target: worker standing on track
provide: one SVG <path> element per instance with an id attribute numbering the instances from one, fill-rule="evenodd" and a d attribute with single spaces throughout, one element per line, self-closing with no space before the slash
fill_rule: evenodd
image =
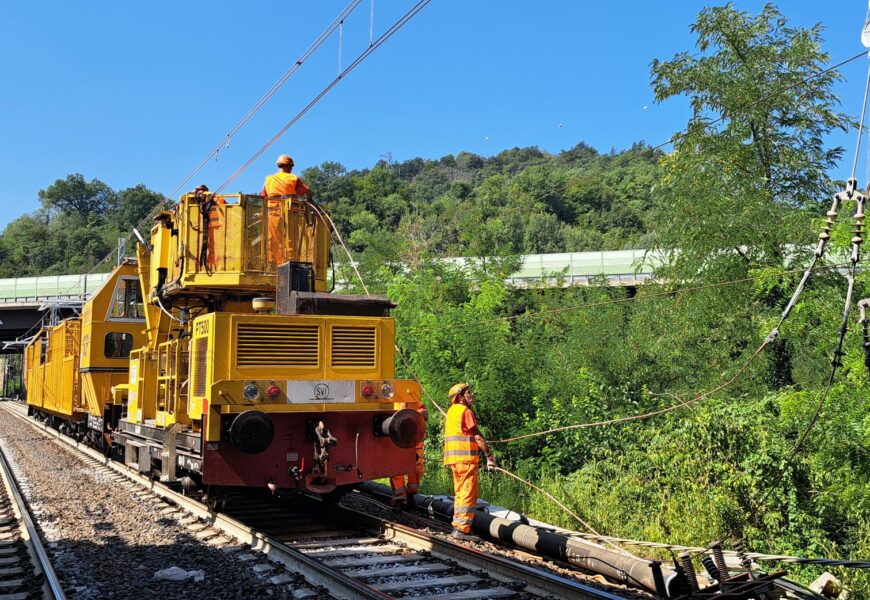
<path id="1" fill-rule="evenodd" d="M 286 201 L 281 197 L 290 196 L 303 196 L 310 200 L 313 194 L 310 189 L 299 177 L 292 173 L 292 168 L 296 165 L 289 155 L 280 155 L 276 162 L 278 173 L 267 176 L 261 194 L 264 197 L 268 198 L 268 237 L 270 261 L 276 265 L 284 263 L 284 236 L 282 232 L 282 211 Z"/>
<path id="2" fill-rule="evenodd" d="M 424 430 L 424 438 L 416 445 L 416 459 L 415 472 L 407 475 L 396 475 L 392 476 L 390 481 L 392 490 L 391 505 L 396 511 L 400 512 L 405 506 L 414 507 L 414 495 L 419 492 L 421 480 L 425 472 L 424 450 L 425 436 Z M 424 422 L 428 422 L 428 411 L 421 402 L 417 410 L 423 418 Z"/>
<path id="3" fill-rule="evenodd" d="M 446 415 L 445 426 L 444 464 L 450 466 L 453 474 L 454 488 L 454 512 L 452 537 L 467 541 L 478 541 L 478 537 L 470 532 L 479 493 L 478 450 L 482 450 L 486 457 L 488 470 L 495 470 L 496 461 L 478 427 L 477 419 L 470 408 L 474 401 L 474 396 L 467 383 L 458 383 L 450 389 L 449 396 L 451 405 Z"/>

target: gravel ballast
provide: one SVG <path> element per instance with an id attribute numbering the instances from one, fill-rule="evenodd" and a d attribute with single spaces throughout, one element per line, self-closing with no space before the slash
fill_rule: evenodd
<path id="1" fill-rule="evenodd" d="M 202 534 L 203 524 L 145 492 L 133 483 L 116 481 L 104 471 L 84 462 L 65 447 L 33 430 L 19 420 L 4 414 L 0 421 L 0 444 L 11 462 L 17 466 L 22 486 L 52 554 L 55 567 L 70 599 L 112 599 L 145 597 L 174 599 L 295 598 L 294 591 L 313 590 L 299 575 L 286 572 L 282 566 L 270 563 L 265 556 L 215 542 L 219 538 Z M 326 590 L 319 589 L 309 597 L 330 598 Z"/>

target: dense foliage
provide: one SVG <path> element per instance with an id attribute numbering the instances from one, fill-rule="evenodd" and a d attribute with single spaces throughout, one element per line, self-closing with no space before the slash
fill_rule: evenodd
<path id="1" fill-rule="evenodd" d="M 96 178 L 88 182 L 81 174 L 72 174 L 63 179 L 59 179 L 39 193 L 41 209 L 10 222 L 0 236 L 0 277 L 15 277 L 86 272 L 116 247 L 119 238 L 125 238 L 164 197 L 140 184 L 117 192 Z"/>
<path id="2" fill-rule="evenodd" d="M 777 320 L 798 279 L 836 183 L 827 178 L 843 150 L 824 146 L 824 135 L 833 129 L 852 127 L 831 92 L 835 71 L 801 82 L 826 64 L 819 28 L 795 29 L 771 5 L 752 16 L 728 6 L 702 10 L 694 27 L 698 49 L 652 65 L 653 88 L 659 101 L 687 95 L 694 114 L 669 155 L 639 144 L 627 150 L 603 154 L 582 143 L 556 155 L 533 148 L 515 148 L 487 158 L 464 152 L 434 160 L 416 159 L 352 172 L 332 162 L 302 172 L 320 202 L 330 209 L 372 293 L 387 294 L 400 304 L 396 312 L 399 345 L 411 368 L 399 361 L 399 375 L 420 377 L 429 402 L 445 405 L 447 388 L 461 379 L 474 385 L 484 431 L 493 439 L 653 412 L 693 398 L 739 375 L 733 384 L 689 406 L 644 420 L 582 428 L 495 445 L 503 465 L 547 488 L 600 531 L 620 536 L 697 545 L 739 538 L 754 550 L 810 556 L 866 558 L 870 555 L 870 387 L 855 315 L 851 318 L 843 366 L 807 442 L 795 452 L 795 441 L 807 428 L 828 377 L 844 296 L 844 279 L 836 270 L 817 271 L 774 345 L 743 369 Z M 160 197 L 140 186 L 115 193 L 100 182 L 73 175 L 40 193 L 43 209 L 12 222 L 0 237 L 3 275 L 79 272 L 108 250 Z M 503 282 L 522 253 L 638 248 L 673 250 L 659 280 L 632 290 L 608 287 L 514 289 Z M 485 476 L 483 496 L 563 525 L 578 526 L 558 508 L 510 479 Z M 450 483 L 439 460 L 440 416 L 431 405 L 428 491 L 449 492 Z M 856 598 L 870 595 L 870 583 L 861 572 L 831 569 L 847 582 Z M 361 289 L 346 261 L 338 265 L 338 278 L 350 292 Z M 848 222 L 834 231 L 834 252 L 849 246 Z M 458 255 L 479 257 L 463 269 L 439 259 Z M 791 567 L 792 574 L 811 580 L 820 569 Z M 857 297 L 868 294 L 867 275 L 859 276 Z M 799 84 L 800 93 L 777 93 L 776 89 Z"/>
<path id="3" fill-rule="evenodd" d="M 470 380 L 478 396 L 477 410 L 489 435 L 495 439 L 657 411 L 695 397 L 739 375 L 734 384 L 686 408 L 646 420 L 578 429 L 497 445 L 499 456 L 519 473 L 543 485 L 601 531 L 633 538 L 701 545 L 716 539 L 741 539 L 754 549 L 808 556 L 865 557 L 870 553 L 870 427 L 867 376 L 859 332 L 849 331 L 843 367 L 808 440 L 795 452 L 796 439 L 807 430 L 827 379 L 846 287 L 840 273 L 818 271 L 774 344 L 742 370 L 779 317 L 805 265 L 835 184 L 827 177 L 843 150 L 824 146 L 825 133 L 853 125 L 838 109 L 830 88 L 838 76 L 832 71 L 802 84 L 800 94 L 779 94 L 775 91 L 821 71 L 826 60 L 817 28 L 793 30 L 772 6 L 753 16 L 728 7 L 702 10 L 695 27 L 699 52 L 652 64 L 653 86 L 659 100 L 686 94 L 695 111 L 672 153 L 658 158 L 641 145 L 624 154 L 595 157 L 596 167 L 568 173 L 573 183 L 555 175 L 577 161 L 579 147 L 564 155 L 539 158 L 504 172 L 502 156 L 478 160 L 469 186 L 454 181 L 453 163 L 424 162 L 380 166 L 365 175 L 366 187 L 385 185 L 390 194 L 359 195 L 359 176 L 331 165 L 327 182 L 342 183 L 321 196 L 341 219 L 370 286 L 396 299 L 400 346 L 435 401 L 444 404 L 446 390 L 457 380 Z M 517 290 L 504 285 L 515 252 L 619 248 L 638 245 L 673 251 L 659 275 L 672 283 L 644 285 L 633 293 L 611 288 Z M 486 480 L 486 496 L 566 526 L 572 518 L 523 486 L 499 476 Z M 438 459 L 438 416 L 433 419 L 429 490 L 449 493 L 450 483 Z M 502 256 L 463 270 L 437 261 L 441 254 Z M 860 571 L 838 571 L 857 597 L 870 590 Z M 849 223 L 840 223 L 831 244 L 835 254 L 849 245 Z M 595 183 L 596 191 L 578 203 L 572 191 Z M 820 569 L 790 567 L 793 574 L 811 580 Z M 550 219 L 547 236 L 534 236 L 534 222 Z M 510 206 L 521 206 L 520 228 L 512 229 Z M 443 173 L 434 183 L 417 164 Z M 866 275 L 859 277 L 856 294 L 867 293 Z M 658 170 L 643 166 L 649 158 L 660 159 Z"/>

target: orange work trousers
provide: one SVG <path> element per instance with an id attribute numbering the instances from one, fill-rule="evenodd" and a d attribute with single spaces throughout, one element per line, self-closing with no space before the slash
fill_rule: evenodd
<path id="1" fill-rule="evenodd" d="M 222 199 L 217 199 L 215 204 L 211 209 L 208 220 L 208 244 L 207 265 L 209 270 L 214 270 L 218 263 L 219 259 L 225 259 L 225 240 L 219 237 L 219 230 L 223 229 L 225 218 L 225 212 L 224 205 L 227 203 Z M 220 253 L 218 253 L 217 242 L 220 241 Z"/>
<path id="2" fill-rule="evenodd" d="M 216 244 L 217 232 L 222 226 L 218 218 L 213 214 L 209 221 L 208 230 L 208 247 L 207 264 L 209 269 L 214 270 L 217 265 L 218 259 L 217 260 Z"/>
<path id="3" fill-rule="evenodd" d="M 419 443 L 416 449 L 416 464 L 414 474 L 392 476 L 390 480 L 392 491 L 391 505 L 394 506 L 401 502 L 406 502 L 409 496 L 419 492 L 420 483 L 425 472 L 423 443 Z"/>
<path id="4" fill-rule="evenodd" d="M 276 266 L 285 263 L 284 252 L 284 242 L 285 235 L 282 220 L 282 204 L 285 200 L 268 200 L 268 252 L 269 262 Z"/>
<path id="5" fill-rule="evenodd" d="M 466 463 L 464 464 L 454 464 L 450 465 L 453 474 L 454 488 L 454 514 L 452 524 L 455 529 L 466 534 L 470 533 L 479 491 L 478 463 Z"/>

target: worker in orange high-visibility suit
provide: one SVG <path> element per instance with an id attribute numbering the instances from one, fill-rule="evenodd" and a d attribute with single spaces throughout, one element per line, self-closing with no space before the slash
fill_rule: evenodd
<path id="1" fill-rule="evenodd" d="M 281 220 L 282 208 L 286 203 L 285 196 L 304 196 L 310 200 L 312 196 L 311 190 L 302 180 L 291 172 L 295 164 L 292 158 L 287 155 L 280 155 L 276 161 L 278 172 L 267 177 L 260 195 L 268 198 L 268 230 L 269 255 L 270 261 L 276 265 L 282 264 L 285 260 L 284 251 L 284 236 L 281 231 Z"/>
<path id="2" fill-rule="evenodd" d="M 391 504 L 397 511 L 401 511 L 404 506 L 412 507 L 414 504 L 414 495 L 419 492 L 421 480 L 425 472 L 424 451 L 424 440 L 421 440 L 416 447 L 416 459 L 415 472 L 404 475 L 398 475 L 392 476 L 390 481 L 392 490 Z M 417 410 L 423 417 L 425 423 L 428 421 L 428 411 L 421 402 Z"/>
<path id="3" fill-rule="evenodd" d="M 226 200 L 217 196 L 213 196 L 209 197 L 209 188 L 202 183 L 191 192 L 195 195 L 200 203 L 201 209 L 207 211 L 208 225 L 208 240 L 207 263 L 208 269 L 212 270 L 217 266 L 218 258 L 216 252 L 216 238 L 217 230 L 222 228 L 222 222 L 223 210 L 222 206 L 226 204 Z"/>
<path id="4" fill-rule="evenodd" d="M 445 419 L 445 428 L 444 463 L 452 469 L 454 484 L 454 512 L 452 537 L 467 541 L 478 541 L 478 537 L 470 532 L 476 506 L 479 489 L 478 452 L 482 450 L 486 457 L 488 470 L 496 469 L 496 461 L 480 431 L 474 414 L 470 407 L 474 401 L 474 397 L 467 383 L 458 383 L 452 387 L 449 393 L 451 404 Z"/>

